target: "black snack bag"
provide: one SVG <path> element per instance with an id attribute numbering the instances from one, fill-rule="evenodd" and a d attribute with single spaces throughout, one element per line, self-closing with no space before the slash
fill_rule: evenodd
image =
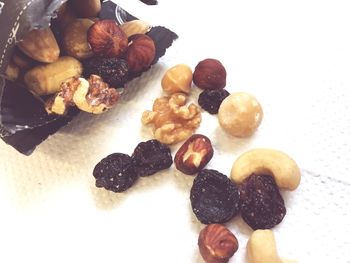
<path id="1" fill-rule="evenodd" d="M 28 91 L 22 82 L 16 81 L 5 80 L 4 76 L 17 42 L 30 30 L 36 28 L 45 28 L 49 26 L 51 22 L 51 18 L 55 17 L 58 9 L 67 0 L 0 0 L 0 136 L 3 141 L 12 146 L 20 152 L 27 155 L 31 154 L 38 145 L 61 128 L 69 123 L 80 111 L 73 109 L 65 116 L 49 115 L 45 112 L 44 101 L 40 98 L 35 96 Z M 177 37 L 175 33 L 164 27 L 156 26 L 151 29 L 147 34 L 154 40 L 156 48 L 156 56 L 153 64 L 157 62 L 159 58 L 165 54 L 167 48 L 171 46 L 173 42 Z M 110 1 L 103 1 L 99 19 L 114 19 L 118 24 L 137 19 L 116 4 Z M 136 76 L 132 76 L 129 80 L 140 75 L 141 73 Z"/>

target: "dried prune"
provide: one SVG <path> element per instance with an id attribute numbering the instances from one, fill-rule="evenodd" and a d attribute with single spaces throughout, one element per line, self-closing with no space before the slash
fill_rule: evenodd
<path id="1" fill-rule="evenodd" d="M 153 174 L 161 170 L 169 168 L 173 162 L 170 149 L 167 145 L 163 144 L 157 140 L 150 140 L 148 141 L 139 143 L 135 149 L 132 155 L 133 164 L 136 168 L 137 172 L 139 176 L 148 176 Z"/>
<path id="2" fill-rule="evenodd" d="M 204 224 L 220 223 L 224 223 L 228 221 L 239 213 L 239 190 L 235 183 L 234 183 L 225 175 L 215 170 L 203 169 L 194 180 L 190 193 L 190 197 L 192 209 L 198 220 Z"/>
<path id="3" fill-rule="evenodd" d="M 138 177 L 134 166 L 133 166 L 131 157 L 125 154 L 121 153 L 115 153 L 106 157 L 99 162 L 95 167 L 93 171 L 93 175 L 96 180 L 96 187 L 102 187 L 108 190 L 115 192 L 122 192 L 126 190 L 132 186 L 136 181 Z"/>
<path id="4" fill-rule="evenodd" d="M 128 66 L 125 60 L 113 57 L 111 58 L 98 57 L 94 57 L 83 62 L 84 70 L 84 76 L 88 79 L 92 75 L 98 75 L 113 88 L 121 88 L 127 82 L 128 78 Z"/>
<path id="5" fill-rule="evenodd" d="M 224 99 L 230 95 L 230 94 L 227 90 L 223 89 L 216 89 L 212 90 L 204 90 L 199 96 L 198 100 L 198 104 L 205 110 L 211 114 L 217 114 L 221 104 Z"/>
<path id="6" fill-rule="evenodd" d="M 244 180 L 239 187 L 240 191 L 240 195 L 241 215 L 244 221 L 253 229 L 269 229 L 280 223 L 283 219 L 286 213 L 286 210 L 283 199 L 275 182 L 273 177 L 269 175 L 257 175 L 253 174 Z"/>

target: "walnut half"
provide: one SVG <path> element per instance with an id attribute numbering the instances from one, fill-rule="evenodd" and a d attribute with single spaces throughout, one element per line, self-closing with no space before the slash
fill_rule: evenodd
<path id="1" fill-rule="evenodd" d="M 175 93 L 169 97 L 165 96 L 156 99 L 153 105 L 152 111 L 145 111 L 142 116 L 142 122 L 144 125 L 153 124 L 155 138 L 165 144 L 173 144 L 184 140 L 190 137 L 199 126 L 201 121 L 201 115 L 199 107 L 192 103 L 188 106 L 186 106 L 186 95 L 182 93 Z"/>

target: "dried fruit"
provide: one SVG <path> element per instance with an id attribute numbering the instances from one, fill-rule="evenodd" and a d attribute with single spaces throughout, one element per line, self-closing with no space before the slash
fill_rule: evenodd
<path id="1" fill-rule="evenodd" d="M 46 63 L 50 63 L 54 62 L 59 58 L 60 50 L 57 42 L 53 33 L 49 27 L 45 29 L 36 29 L 32 30 L 26 34 L 24 38 L 18 44 L 19 49 L 30 57 L 37 61 Z"/>
<path id="2" fill-rule="evenodd" d="M 136 19 L 136 20 L 129 21 L 125 23 L 120 26 L 122 29 L 126 34 L 129 37 L 135 34 L 144 34 L 148 32 L 151 28 L 151 25 L 148 23 L 144 21 Z"/>
<path id="3" fill-rule="evenodd" d="M 108 190 L 115 192 L 122 192 L 126 190 L 132 186 L 136 181 L 138 177 L 135 171 L 135 167 L 133 166 L 131 157 L 125 154 L 121 153 L 114 153 L 101 160 L 95 167 L 93 171 L 93 175 L 96 179 L 96 187 L 102 187 Z"/>
<path id="4" fill-rule="evenodd" d="M 93 56 L 93 53 L 89 44 L 87 40 L 87 30 L 95 23 L 89 19 L 77 19 L 68 25 L 63 32 L 63 44 L 64 48 L 68 55 L 76 58 L 81 60 L 89 58 Z"/>
<path id="5" fill-rule="evenodd" d="M 234 234 L 228 229 L 224 226 L 219 224 L 210 224 L 200 231 L 198 242 L 199 249 L 202 256 L 206 263 L 227 263 L 237 250 L 239 246 L 238 241 Z"/>
<path id="6" fill-rule="evenodd" d="M 228 133 L 234 136 L 239 137 L 246 137 L 250 136 L 254 133 L 261 123 L 263 116 L 263 111 L 261 106 L 257 99 L 253 96 L 247 93 L 243 92 L 235 92 L 230 95 L 224 99 L 220 106 L 218 114 L 219 123 L 222 128 Z"/>
<path id="7" fill-rule="evenodd" d="M 117 58 L 112 58 L 94 57 L 83 62 L 84 68 L 84 74 L 85 78 L 89 78 L 91 74 L 92 75 L 97 75 L 99 76 L 112 87 L 117 88 L 121 87 L 127 82 L 128 76 L 128 66 L 125 60 Z"/>
<path id="8" fill-rule="evenodd" d="M 145 111 L 142 116 L 142 123 L 145 125 L 150 124 L 154 124 L 154 135 L 156 139 L 166 144 L 171 144 L 179 142 L 188 138 L 192 135 L 194 131 L 199 125 L 201 121 L 201 115 L 199 107 L 192 103 L 188 106 L 186 106 L 186 96 L 182 93 L 177 93 L 170 96 L 161 97 L 156 99 L 153 105 L 152 111 Z"/>
<path id="9" fill-rule="evenodd" d="M 198 134 L 194 134 L 180 147 L 175 156 L 175 160 L 174 160 L 176 168 L 180 171 L 188 175 L 192 175 L 197 173 L 210 161 L 213 156 L 213 150 L 210 139 L 204 135 Z"/>
<path id="10" fill-rule="evenodd" d="M 119 97 L 119 93 L 113 88 L 110 88 L 108 84 L 104 82 L 99 76 L 95 75 L 91 75 L 87 82 L 85 79 L 80 78 L 80 83 L 75 92 L 73 98 L 75 105 L 81 110 L 87 112 L 96 114 L 100 114 L 113 107 L 116 103 Z"/>
<path id="11" fill-rule="evenodd" d="M 272 176 L 268 175 L 257 175 L 253 174 L 244 180 L 240 187 L 240 193 L 241 215 L 244 221 L 253 229 L 269 229 L 280 223 L 283 219 L 286 213 L 286 210 L 283 199 L 275 182 Z"/>
<path id="12" fill-rule="evenodd" d="M 149 36 L 142 34 L 136 34 L 129 37 L 129 45 L 125 57 L 127 61 L 130 71 L 137 73 L 141 72 L 149 68 L 154 60 L 155 56 L 155 45 L 153 40 Z"/>
<path id="13" fill-rule="evenodd" d="M 172 165 L 173 161 L 172 159 L 171 152 L 168 146 L 156 140 L 151 140 L 139 143 L 135 149 L 132 155 L 133 163 L 135 165 L 137 172 L 139 176 L 148 176 L 153 174 L 164 169 L 168 168 Z"/>
<path id="14" fill-rule="evenodd" d="M 203 169 L 194 180 L 190 195 L 192 209 L 198 220 L 204 224 L 221 223 L 227 222 L 239 213 L 239 191 L 237 186 L 225 175 L 215 170 Z"/>
<path id="15" fill-rule="evenodd" d="M 117 57 L 121 56 L 128 46 L 128 39 L 126 35 L 120 27 L 119 27 L 114 20 L 101 20 L 96 22 L 89 28 L 87 36 L 89 44 L 90 44 L 92 49 L 94 53 L 100 56 L 107 57 Z"/>
<path id="16" fill-rule="evenodd" d="M 24 80 L 28 88 L 34 93 L 40 96 L 43 95 L 48 95 L 56 93 L 60 90 L 61 83 L 72 77 L 79 77 L 83 70 L 81 63 L 73 57 L 66 57 L 61 57 L 53 63 L 37 66 L 28 71 L 24 76 Z"/>
<path id="17" fill-rule="evenodd" d="M 224 99 L 230 95 L 230 94 L 227 90 L 223 89 L 216 89 L 214 90 L 204 90 L 199 96 L 198 100 L 198 104 L 205 110 L 211 114 L 217 114 L 219 110 L 221 104 Z"/>
<path id="18" fill-rule="evenodd" d="M 195 69 L 193 76 L 193 81 L 196 86 L 202 89 L 221 89 L 225 87 L 226 85 L 226 71 L 224 67 L 221 63 L 221 62 L 215 59 L 206 59 L 200 62 L 199 62 Z"/>
<path id="19" fill-rule="evenodd" d="M 162 89 L 167 93 L 169 94 L 173 94 L 178 92 L 189 93 L 191 88 L 192 80 L 192 71 L 190 67 L 184 64 L 179 64 L 167 70 L 162 79 L 161 82 Z"/>

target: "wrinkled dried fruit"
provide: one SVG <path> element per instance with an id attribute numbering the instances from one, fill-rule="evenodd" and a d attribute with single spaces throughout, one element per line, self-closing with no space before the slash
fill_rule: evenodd
<path id="1" fill-rule="evenodd" d="M 237 186 L 225 175 L 215 170 L 203 169 L 194 180 L 190 195 L 192 209 L 198 220 L 204 224 L 221 223 L 227 222 L 239 213 L 239 191 Z"/>
<path id="2" fill-rule="evenodd" d="M 101 160 L 95 167 L 93 171 L 93 175 L 96 179 L 96 187 L 102 187 L 108 190 L 115 192 L 122 192 L 126 190 L 132 186 L 136 181 L 138 177 L 135 171 L 135 167 L 133 166 L 131 157 L 125 154 L 119 153 L 114 153 Z"/>
<path id="3" fill-rule="evenodd" d="M 87 34 L 87 38 L 90 45 L 94 53 L 100 56 L 107 57 L 117 57 L 122 55 L 127 48 L 128 44 L 128 39 L 126 35 L 122 29 L 118 26 L 114 20 L 101 20 L 94 23 L 89 29 Z"/>
<path id="4" fill-rule="evenodd" d="M 175 156 L 175 160 L 174 161 L 177 169 L 187 175 L 192 175 L 197 173 L 210 161 L 213 156 L 213 150 L 210 139 L 204 135 L 198 134 L 193 135 L 180 147 Z"/>
<path id="5" fill-rule="evenodd" d="M 137 170 L 138 176 L 147 176 L 152 175 L 161 170 L 169 168 L 173 162 L 170 149 L 167 145 L 163 144 L 156 140 L 151 140 L 139 143 L 135 149 L 132 155 L 133 163 Z"/>
<path id="6" fill-rule="evenodd" d="M 221 104 L 224 99 L 230 95 L 230 94 L 227 90 L 223 89 L 217 89 L 215 90 L 204 90 L 199 96 L 198 100 L 198 104 L 205 110 L 211 114 L 217 114 L 219 110 Z"/>
<path id="7" fill-rule="evenodd" d="M 257 175 L 253 174 L 244 180 L 240 187 L 240 193 L 241 215 L 244 221 L 253 229 L 269 229 L 280 223 L 283 219 L 286 213 L 286 207 L 285 209 L 284 201 L 272 176 L 268 175 Z"/>
<path id="8" fill-rule="evenodd" d="M 91 74 L 92 75 L 97 75 L 99 76 L 112 87 L 117 88 L 121 87 L 127 82 L 128 70 L 128 66 L 125 60 L 116 58 L 109 58 L 95 57 L 83 62 L 84 68 L 84 74 L 85 78 L 89 78 Z"/>
<path id="9" fill-rule="evenodd" d="M 200 252 L 202 256 L 206 263 L 227 263 L 237 250 L 239 246 L 238 241 L 234 234 L 230 230 L 224 226 L 219 224 L 211 224 L 202 229 L 199 235 L 198 244 Z"/>
<path id="10" fill-rule="evenodd" d="M 149 68 L 153 61 L 155 57 L 155 50 L 156 52 L 154 41 L 149 36 L 142 34 L 136 34 L 129 37 L 129 45 L 125 57 L 127 61 L 130 71 L 137 73 L 141 72 Z"/>
<path id="11" fill-rule="evenodd" d="M 196 86 L 202 89 L 221 89 L 225 87 L 226 85 L 226 71 L 224 67 L 221 63 L 221 62 L 215 59 L 206 59 L 198 63 L 193 74 L 193 81 Z"/>

